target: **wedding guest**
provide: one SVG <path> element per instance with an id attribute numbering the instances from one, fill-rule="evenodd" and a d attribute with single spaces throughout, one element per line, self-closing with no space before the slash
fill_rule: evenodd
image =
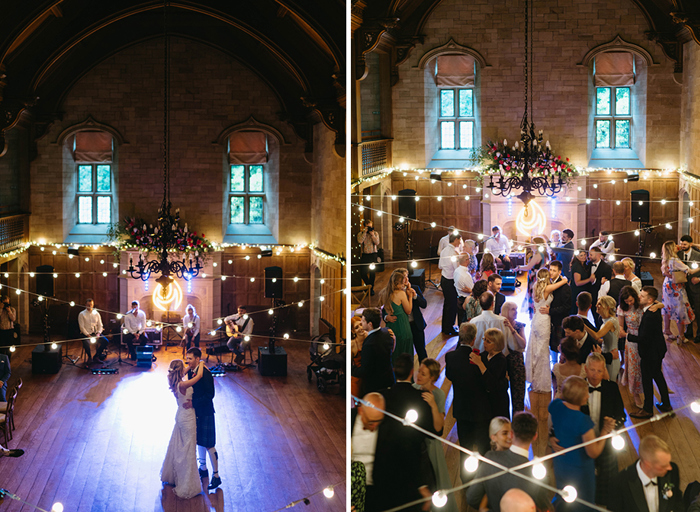
<path id="1" fill-rule="evenodd" d="M 566 337 L 562 340 L 560 346 L 560 352 L 564 362 L 558 362 L 553 366 L 552 371 L 555 380 L 556 388 L 555 398 L 561 398 L 564 380 L 571 376 L 577 376 L 585 378 L 586 374 L 584 365 L 580 363 L 578 359 L 579 353 L 579 348 L 575 339 Z"/>
<path id="2" fill-rule="evenodd" d="M 371 285 L 370 293 L 373 297 L 375 294 L 374 287 L 376 271 L 369 266 L 378 262 L 378 247 L 380 243 L 380 237 L 378 232 L 374 229 L 372 220 L 365 218 L 362 222 L 363 228 L 357 235 L 357 239 L 361 246 L 360 272 L 360 276 L 365 285 Z"/>
<path id="3" fill-rule="evenodd" d="M 588 292 L 581 292 L 576 299 L 576 316 L 580 317 L 584 322 L 585 326 L 595 330 L 595 326 L 590 321 L 588 317 L 589 312 L 592 306 L 592 295 Z"/>
<path id="4" fill-rule="evenodd" d="M 493 274 L 497 273 L 497 269 L 494 256 L 490 253 L 485 253 L 482 257 L 479 269 L 479 279 L 486 279 Z"/>
<path id="5" fill-rule="evenodd" d="M 549 240 L 550 244 L 550 248 L 559 246 L 561 242 L 561 236 L 562 234 L 560 230 L 551 230 Z"/>
<path id="6" fill-rule="evenodd" d="M 606 231 L 600 231 L 599 235 L 599 239 L 591 244 L 589 250 L 595 248 L 599 248 L 601 252 L 607 255 L 615 254 L 615 244 L 613 240 L 611 235 Z"/>
<path id="7" fill-rule="evenodd" d="M 423 295 L 420 286 L 411 284 L 409 278 L 409 271 L 403 267 L 395 270 L 402 272 L 404 276 L 404 285 L 407 290 L 412 289 L 414 293 L 412 310 L 409 316 L 409 322 L 412 332 L 414 347 L 420 362 L 427 357 L 425 338 L 425 333 L 426 323 L 421 310 L 427 307 L 427 301 Z"/>
<path id="8" fill-rule="evenodd" d="M 553 364 L 558 360 L 558 350 L 562 335 L 562 330 L 561 325 L 564 318 L 569 315 L 572 303 L 571 296 L 571 289 L 567 284 L 566 279 L 562 274 L 562 263 L 556 260 L 550 262 L 549 267 L 550 284 L 555 285 L 562 282 L 562 286 L 553 289 L 551 293 L 553 298 L 551 304 L 540 308 L 541 312 L 550 316 L 551 322 L 551 326 L 549 342 L 550 352 Z"/>
<path id="9" fill-rule="evenodd" d="M 470 359 L 480 370 L 484 379 L 491 406 L 491 416 L 502 416 L 510 419 L 510 402 L 508 394 L 507 363 L 503 351 L 505 347 L 505 339 L 502 330 L 494 328 L 488 328 L 484 334 L 484 351 L 479 355 L 472 352 Z"/>
<path id="10" fill-rule="evenodd" d="M 532 240 L 532 247 L 528 246 L 526 250 L 526 258 L 527 264 L 519 266 L 515 269 L 519 272 L 527 272 L 527 290 L 526 301 L 523 305 L 523 310 L 527 310 L 531 319 L 535 313 L 533 295 L 534 287 L 537 281 L 537 274 L 539 269 L 548 264 L 548 254 L 545 249 L 546 242 L 544 238 L 536 236 Z"/>
<path id="11" fill-rule="evenodd" d="M 0 354 L 3 354 L 11 358 L 12 353 L 8 348 L 15 344 L 14 338 L 15 334 L 14 330 L 16 319 L 16 310 L 10 304 L 10 298 L 6 295 L 0 295 Z"/>
<path id="12" fill-rule="evenodd" d="M 352 358 L 351 362 L 352 366 L 351 381 L 351 394 L 357 397 L 361 396 L 362 388 L 362 383 L 360 378 L 356 376 L 355 368 L 359 369 L 361 364 L 361 357 L 362 345 L 367 337 L 367 333 L 362 327 L 361 317 L 356 316 L 351 317 L 351 344 Z"/>
<path id="13" fill-rule="evenodd" d="M 610 381 L 616 382 L 620 367 L 618 343 L 619 329 L 619 323 L 615 315 L 616 311 L 616 304 L 613 298 L 608 296 L 604 296 L 598 299 L 597 308 L 597 312 L 603 320 L 601 328 L 597 330 L 586 327 L 586 332 L 598 342 L 602 342 L 602 352 L 612 354 L 612 360 L 607 366 Z"/>
<path id="14" fill-rule="evenodd" d="M 388 330 L 381 327 L 381 317 L 380 310 L 376 308 L 365 308 L 362 313 L 361 320 L 361 326 L 367 335 L 361 349 L 361 363 L 359 367 L 352 367 L 352 375 L 361 379 L 362 396 L 391 386 L 394 382 L 394 375 L 391 360 L 394 342 Z"/>
<path id="15" fill-rule="evenodd" d="M 510 488 L 503 496 L 500 502 L 500 508 L 501 512 L 536 512 L 537 508 L 532 498 L 525 492 L 519 489 Z"/>
<path id="16" fill-rule="evenodd" d="M 576 341 L 579 348 L 579 355 L 578 359 L 579 363 L 585 363 L 586 359 L 591 352 L 602 352 L 601 344 L 594 340 L 586 331 L 583 319 L 578 316 L 570 316 L 565 318 L 562 324 L 564 330 L 565 336 L 573 338 Z M 613 353 L 604 353 L 606 364 L 611 364 Z"/>
<path id="17" fill-rule="evenodd" d="M 621 261 L 617 261 L 612 264 L 613 278 L 610 280 L 602 284 L 599 291 L 598 298 L 605 296 L 611 297 L 615 302 L 615 307 L 617 307 L 617 303 L 621 289 L 625 286 L 631 286 L 631 281 L 626 279 L 624 275 L 625 267 L 624 263 Z"/>
<path id="18" fill-rule="evenodd" d="M 526 347 L 525 328 L 525 324 L 517 321 L 517 305 L 513 302 L 505 302 L 501 311 L 504 321 L 508 353 L 506 356 L 508 376 L 510 387 L 511 402 L 513 413 L 524 410 L 524 403 L 526 380 L 526 374 L 523 353 Z"/>
<path id="19" fill-rule="evenodd" d="M 441 282 L 440 287 L 443 293 L 444 300 L 443 304 L 441 325 L 443 334 L 449 336 L 455 336 L 458 332 L 454 325 L 456 320 L 458 303 L 457 292 L 454 283 L 454 272 L 459 265 L 457 258 L 459 253 L 457 248 L 461 242 L 461 235 L 453 233 L 449 235 L 449 243 L 440 253 L 439 267 L 441 270 Z"/>
<path id="20" fill-rule="evenodd" d="M 621 260 L 624 266 L 624 278 L 629 281 L 630 281 L 631 285 L 637 292 L 641 291 L 643 285 L 640 278 L 634 274 L 635 266 L 636 266 L 634 261 L 632 258 L 626 257 Z"/>
<path id="21" fill-rule="evenodd" d="M 680 240 L 678 255 L 679 259 L 685 264 L 692 268 L 693 263 L 700 262 L 700 252 L 693 247 L 693 238 L 689 235 L 683 235 Z M 700 277 L 694 276 L 689 276 L 688 281 L 685 286 L 685 288 L 691 308 L 695 314 L 697 322 L 698 313 L 700 313 Z M 698 334 L 694 339 L 692 328 L 692 323 L 689 323 L 685 335 L 686 339 L 693 339 L 695 343 L 700 343 L 700 329 L 698 329 Z"/>
<path id="22" fill-rule="evenodd" d="M 6 394 L 8 385 L 8 381 L 11 375 L 11 366 L 9 357 L 4 354 L 0 354 L 0 402 L 7 402 L 6 398 Z"/>
<path id="23" fill-rule="evenodd" d="M 501 233 L 500 226 L 493 226 L 492 231 L 492 236 L 485 242 L 485 250 L 492 254 L 497 265 L 502 265 L 505 270 L 509 270 L 511 265 L 510 258 L 511 248 L 510 243 L 507 237 Z"/>
<path id="24" fill-rule="evenodd" d="M 574 256 L 574 242 L 573 244 L 574 233 L 572 230 L 567 228 L 562 231 L 561 236 L 561 243 L 550 249 L 550 252 L 554 254 L 556 260 L 560 261 L 562 264 L 562 274 L 572 283 L 571 265 L 572 259 Z"/>
<path id="25" fill-rule="evenodd" d="M 640 322 L 643 314 L 643 310 L 640 306 L 638 293 L 633 286 L 622 288 L 620 295 L 620 301 L 617 310 L 618 322 L 620 326 L 620 337 L 628 338 L 628 334 L 637 335 Z M 620 381 L 623 386 L 627 386 L 635 404 L 639 410 L 643 408 L 641 366 L 638 344 L 627 339 L 625 346 L 625 353 L 624 358 L 625 364 L 625 368 Z"/>
<path id="26" fill-rule="evenodd" d="M 124 315 L 123 325 L 125 331 L 123 338 L 128 347 L 130 359 L 136 360 L 136 350 L 134 346 L 135 343 L 144 346 L 148 343 L 148 339 L 145 335 L 146 327 L 146 316 L 144 311 L 140 309 L 140 305 L 139 301 L 135 300 L 131 304 L 132 308 L 128 313 Z"/>
<path id="27" fill-rule="evenodd" d="M 498 274 L 491 274 L 488 278 L 488 290 L 493 294 L 495 298 L 495 302 L 494 311 L 497 315 L 501 315 L 501 308 L 505 301 L 505 297 L 500 291 L 502 284 L 502 277 Z"/>
<path id="28" fill-rule="evenodd" d="M 459 234 L 459 230 L 456 229 L 455 226 L 449 226 L 448 229 L 447 234 L 440 239 L 438 245 L 438 250 L 437 254 L 440 255 L 442 251 L 445 247 L 451 243 L 449 239 L 450 239 L 450 235 L 454 234 L 455 235 Z M 465 242 L 460 239 L 460 242 L 458 248 L 458 254 L 464 252 L 464 246 Z"/>
<path id="29" fill-rule="evenodd" d="M 684 282 L 677 283 L 673 276 L 675 272 L 690 274 L 700 270 L 700 268 L 692 270 L 677 257 L 676 250 L 676 245 L 673 240 L 669 240 L 662 245 L 662 258 L 661 271 L 664 276 L 662 300 L 664 307 L 663 313 L 664 327 L 664 334 L 670 342 L 674 341 L 679 345 L 688 341 L 684 336 L 687 325 L 691 324 L 695 317 L 694 313 L 690 306 L 686 292 Z M 671 319 L 676 323 L 678 335 L 674 335 L 670 329 Z"/>
<path id="30" fill-rule="evenodd" d="M 510 449 L 513 441 L 511 423 L 508 418 L 498 416 L 491 419 L 489 426 L 489 436 L 491 440 L 491 451 L 505 451 Z"/>
<path id="31" fill-rule="evenodd" d="M 474 347 L 481 351 L 484 351 L 484 337 L 487 330 L 494 327 L 503 333 L 506 329 L 504 322 L 504 317 L 495 314 L 494 310 L 495 304 L 495 296 L 490 292 L 486 290 L 479 298 L 479 302 L 482 310 L 481 314 L 469 321 L 477 327 L 477 335 Z"/>
<path id="32" fill-rule="evenodd" d="M 413 300 L 415 292 L 411 289 L 405 289 L 404 280 L 404 274 L 399 272 L 393 272 L 385 287 L 379 294 L 379 303 L 382 304 L 387 315 L 389 315 L 396 320 L 390 323 L 387 316 L 386 326 L 393 331 L 396 337 L 396 345 L 392 354 L 392 361 L 395 362 L 397 357 L 403 353 L 413 356 L 413 338 L 409 320 L 409 316 L 412 312 L 413 306 Z"/>
<path id="33" fill-rule="evenodd" d="M 572 297 L 578 297 L 581 292 L 589 292 L 595 279 L 595 275 L 591 274 L 591 265 L 588 259 L 586 250 L 579 250 L 577 255 L 571 260 L 571 267 L 570 272 L 572 276 L 572 279 L 570 284 L 572 292 Z M 572 310 L 572 314 L 576 314 L 576 310 Z"/>
<path id="34" fill-rule="evenodd" d="M 454 270 L 454 283 L 458 298 L 458 309 L 457 311 L 458 325 L 465 321 L 465 316 L 464 303 L 471 293 L 474 286 L 474 282 L 468 267 L 470 260 L 470 255 L 466 253 L 462 253 L 458 257 L 459 266 Z"/>
<path id="35" fill-rule="evenodd" d="M 481 315 L 482 311 L 479 299 L 482 294 L 486 292 L 488 288 L 488 284 L 487 280 L 480 280 L 475 283 L 470 296 L 465 301 L 463 307 L 465 313 L 464 322 L 469 322 L 474 318 Z"/>
<path id="36" fill-rule="evenodd" d="M 472 277 L 472 278 L 476 280 L 476 276 L 478 272 L 479 264 L 476 254 L 478 253 L 478 246 L 476 242 L 472 240 L 465 240 L 463 247 L 463 253 L 468 254 L 469 256 L 469 262 L 468 269 Z"/>
<path id="37" fill-rule="evenodd" d="M 359 404 L 351 410 L 351 417 L 350 421 L 351 431 L 351 458 L 353 462 L 363 463 L 365 479 L 363 483 L 365 487 L 365 511 L 379 510 L 379 498 L 374 486 L 373 473 L 379 427 L 385 419 L 384 411 L 386 407 L 385 398 L 379 393 L 373 392 L 363 396 L 363 401 L 370 405 Z"/>
<path id="38" fill-rule="evenodd" d="M 591 287 L 588 291 L 592 294 L 593 304 L 597 304 L 598 294 L 603 282 L 612 279 L 612 268 L 604 259 L 603 253 L 599 247 L 591 247 L 589 250 L 589 256 L 591 263 L 591 272 L 595 279 L 592 283 Z M 600 318 L 594 313 L 595 324 L 600 326 Z"/>

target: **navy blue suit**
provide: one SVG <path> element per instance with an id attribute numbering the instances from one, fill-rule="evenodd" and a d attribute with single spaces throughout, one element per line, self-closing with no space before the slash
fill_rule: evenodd
<path id="1" fill-rule="evenodd" d="M 0 379 L 3 383 L 2 387 L 0 390 L 0 401 L 5 402 L 6 398 L 7 383 L 11 375 L 11 370 L 9 357 L 3 354 L 0 354 Z"/>
<path id="2" fill-rule="evenodd" d="M 416 291 L 417 295 L 413 300 L 413 305 L 412 312 L 413 320 L 410 324 L 413 337 L 413 341 L 416 352 L 420 361 L 427 358 L 427 352 L 425 346 L 425 334 L 424 332 L 426 325 L 421 309 L 427 307 L 427 301 L 424 297 L 420 289 L 417 285 L 412 285 L 411 288 Z"/>

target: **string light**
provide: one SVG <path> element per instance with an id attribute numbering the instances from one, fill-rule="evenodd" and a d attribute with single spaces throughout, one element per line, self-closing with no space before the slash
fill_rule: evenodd
<path id="1" fill-rule="evenodd" d="M 612 438 L 612 444 L 613 448 L 619 451 L 623 449 L 625 446 L 625 442 L 624 438 L 620 435 L 619 434 L 615 434 Z"/>
<path id="2" fill-rule="evenodd" d="M 533 477 L 539 480 L 541 480 L 545 478 L 547 471 L 546 472 L 546 467 L 540 462 L 535 462 L 532 467 L 532 473 Z M 535 460 L 539 460 L 537 457 Z"/>
<path id="3" fill-rule="evenodd" d="M 568 503 L 571 503 L 576 500 L 577 496 L 577 492 L 575 488 L 571 485 L 567 485 L 562 489 L 561 494 L 562 498 Z"/>
<path id="4" fill-rule="evenodd" d="M 464 465 L 464 467 L 467 472 L 472 473 L 476 471 L 478 467 L 479 461 L 479 460 L 476 456 L 472 455 L 471 455 L 465 460 Z"/>
<path id="5" fill-rule="evenodd" d="M 333 497 L 334 495 L 334 490 L 332 486 L 327 486 L 329 487 L 324 488 L 323 493 L 324 496 L 329 499 Z"/>
<path id="6" fill-rule="evenodd" d="M 436 491 L 432 496 L 432 502 L 435 507 L 440 508 L 444 507 L 446 504 L 448 499 L 446 494 L 442 491 Z"/>

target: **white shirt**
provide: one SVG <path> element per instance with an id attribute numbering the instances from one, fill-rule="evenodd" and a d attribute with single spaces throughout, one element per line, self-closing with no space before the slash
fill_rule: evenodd
<path id="1" fill-rule="evenodd" d="M 509 450 L 514 453 L 518 455 L 522 456 L 528 459 L 529 459 L 529 451 L 514 445 L 515 444 L 511 444 Z"/>
<path id="2" fill-rule="evenodd" d="M 594 423 L 594 429 L 596 436 L 600 434 L 599 427 L 600 416 L 601 406 L 601 392 L 590 392 L 588 402 L 590 417 Z M 600 382 L 597 386 L 591 386 L 589 383 L 589 387 L 598 388 L 602 387 Z"/>
<path id="3" fill-rule="evenodd" d="M 243 335 L 248 335 L 252 334 L 253 327 L 254 323 L 252 318 L 248 317 L 248 322 L 245 328 L 241 330 L 246 321 L 243 317 L 243 315 L 234 314 L 225 318 L 224 321 L 226 323 L 232 322 L 236 324 L 239 328 L 239 333 Z"/>
<path id="4" fill-rule="evenodd" d="M 440 254 L 439 267 L 442 271 L 442 275 L 447 279 L 454 279 L 454 272 L 459 266 L 457 249 L 452 245 L 449 244 Z M 451 259 L 454 258 L 454 261 Z"/>
<path id="5" fill-rule="evenodd" d="M 606 282 L 601 285 L 598 295 L 598 298 L 605 296 L 607 296 L 610 289 L 610 280 L 607 280 Z M 613 276 L 613 279 L 618 279 L 625 280 L 626 278 L 622 275 L 617 275 L 617 274 Z M 641 280 L 640 283 L 641 285 Z M 640 289 L 641 291 L 641 286 Z"/>
<path id="6" fill-rule="evenodd" d="M 190 317 L 188 312 L 183 319 L 183 326 L 185 330 L 189 328 L 190 322 L 192 325 L 191 327 L 193 334 L 192 336 L 195 337 L 200 334 L 200 330 L 201 320 L 199 316 L 195 314 L 194 318 Z"/>
<path id="7" fill-rule="evenodd" d="M 142 334 L 146 329 L 146 316 L 143 310 L 139 309 L 135 316 L 132 311 L 125 315 L 124 320 L 124 328 L 127 328 L 128 333 L 135 334 Z"/>
<path id="8" fill-rule="evenodd" d="M 353 430 L 351 446 L 352 447 L 351 460 L 356 460 L 361 462 L 365 465 L 366 475 L 366 485 L 373 485 L 372 473 L 377 441 L 378 429 L 373 431 L 365 430 L 360 414 L 358 412 Z"/>
<path id="9" fill-rule="evenodd" d="M 469 271 L 467 266 L 460 265 L 454 272 L 453 276 L 455 283 L 455 287 L 457 291 L 458 296 L 463 297 L 467 297 L 471 293 L 463 290 L 465 288 L 472 289 L 474 285 L 473 279 Z"/>
<path id="10" fill-rule="evenodd" d="M 502 233 L 499 238 L 491 238 L 486 241 L 485 245 L 485 249 L 487 250 L 495 256 L 505 255 L 509 255 L 511 251 L 509 240 Z"/>
<path id="11" fill-rule="evenodd" d="M 437 254 L 440 255 L 443 249 L 449 245 L 449 238 L 450 234 L 448 234 L 443 237 L 440 240 L 438 244 L 438 250 Z M 462 254 L 463 250 L 463 243 L 464 243 L 462 239 L 460 239 L 460 243 L 458 247 L 457 248 L 458 253 Z"/>
<path id="12" fill-rule="evenodd" d="M 492 328 L 496 328 L 505 334 L 506 330 L 504 322 L 505 320 L 504 316 L 496 315 L 491 309 L 483 312 L 471 320 L 470 323 L 474 324 L 477 328 L 477 332 L 474 345 L 479 351 L 483 351 L 483 337 L 487 329 Z"/>
<path id="13" fill-rule="evenodd" d="M 658 512 L 659 504 L 658 478 L 650 479 L 643 471 L 640 466 L 641 460 L 639 460 L 636 465 L 637 473 L 643 487 L 645 497 L 649 511 L 650 512 Z M 647 485 L 651 482 L 658 484 L 656 485 Z"/>
<path id="14" fill-rule="evenodd" d="M 607 255 L 615 253 L 615 245 L 614 241 L 607 240 L 602 243 L 599 239 L 590 245 L 589 250 L 595 247 L 599 247 L 602 252 Z"/>
<path id="15" fill-rule="evenodd" d="M 100 314 L 94 309 L 90 312 L 86 309 L 78 315 L 78 321 L 80 330 L 84 335 L 89 336 L 103 332 L 103 326 Z"/>

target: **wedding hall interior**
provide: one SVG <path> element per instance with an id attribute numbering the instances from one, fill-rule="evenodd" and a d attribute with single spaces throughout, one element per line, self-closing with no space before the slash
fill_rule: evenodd
<path id="1" fill-rule="evenodd" d="M 94 2 L 80 0 L 27 1 L 0 7 L 0 295 L 10 297 L 2 326 L 2 352 L 10 355 L 11 375 L 5 380 L 8 401 L 2 418 L 0 446 L 25 452 L 21 457 L 0 457 L 0 484 L 4 510 L 272 511 L 298 505 L 316 511 L 345 510 L 345 394 L 344 379 L 346 211 L 345 114 L 345 4 L 342 0 L 228 2 L 219 0 Z M 213 483 L 211 462 L 199 496 L 180 500 L 174 487 L 162 484 L 160 472 L 179 406 L 168 388 L 169 363 L 184 356 L 181 339 L 198 336 L 205 363 L 214 371 L 216 433 L 221 485 Z M 137 300 L 144 315 L 149 349 L 137 350 L 137 361 L 130 360 L 123 321 Z M 88 299 L 93 299 L 109 344 L 103 357 L 97 357 L 102 338 L 78 328 Z M 240 359 L 225 346 L 229 335 L 223 319 L 245 308 L 237 326 L 251 348 Z M 197 312 L 196 330 L 184 320 L 188 304 Z"/>
<path id="2" fill-rule="evenodd" d="M 615 250 L 602 256 L 610 265 L 629 257 L 642 285 L 656 287 L 661 302 L 665 280 L 662 270 L 662 246 L 667 240 L 679 244 L 685 234 L 700 243 L 700 129 L 700 12 L 695 2 L 634 0 L 590 1 L 555 0 L 505 1 L 411 0 L 404 2 L 354 2 L 352 9 L 351 173 L 352 315 L 358 317 L 366 307 L 384 307 L 383 296 L 395 268 L 408 268 L 410 284 L 419 286 L 428 306 L 422 310 L 427 356 L 438 361 L 441 372 L 435 384 L 446 395 L 443 439 L 459 445 L 457 424 L 453 414 L 454 387 L 445 374 L 446 355 L 457 348 L 458 336 L 445 330 L 439 244 L 453 232 L 475 243 L 477 259 L 481 262 L 496 225 L 510 242 L 511 268 L 526 266 L 533 254 L 550 252 L 551 232 L 573 231 L 571 256 L 586 253 L 591 245 L 612 242 Z M 668 443 L 672 461 L 678 465 L 681 489 L 700 478 L 700 417 L 688 406 L 700 397 L 700 345 L 693 343 L 695 330 L 687 343 L 672 320 L 663 369 L 675 414 L 627 431 L 618 459 L 620 470 L 637 461 L 640 439 L 652 433 Z M 526 392 L 525 407 L 539 419 L 538 436 L 529 457 L 548 454 L 548 407 L 554 394 Z M 523 307 L 532 279 L 527 272 L 511 270 L 508 289 L 504 276 L 502 294 L 518 306 L 517 318 L 529 336 L 531 318 Z M 461 486 L 459 451 L 446 443 L 443 447 L 452 489 Z M 644 421 L 628 417 L 638 409 L 627 386 L 619 384 L 626 411 L 625 429 Z M 468 510 L 464 489 L 454 493 L 453 510 Z M 379 240 L 366 249 L 369 220 Z M 414 377 L 419 368 L 419 356 L 415 355 Z"/>

